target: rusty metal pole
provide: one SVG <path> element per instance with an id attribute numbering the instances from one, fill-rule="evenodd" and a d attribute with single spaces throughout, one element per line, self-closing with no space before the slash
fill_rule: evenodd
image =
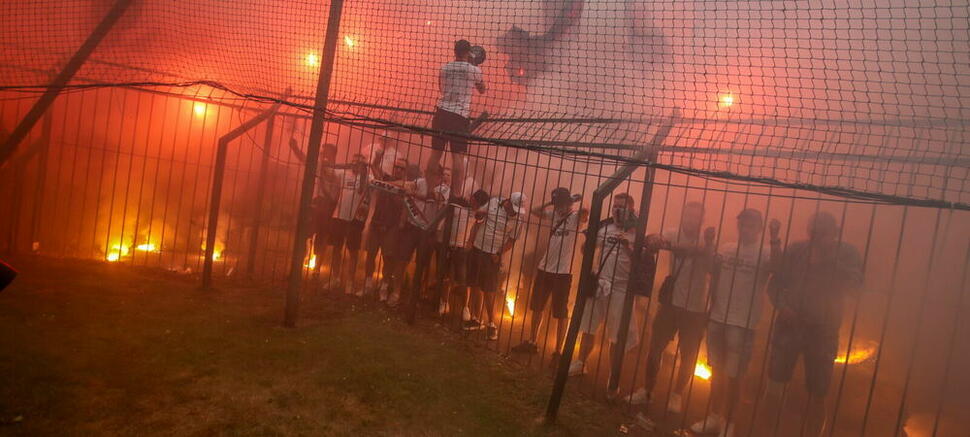
<path id="1" fill-rule="evenodd" d="M 15 128 L 8 139 L 0 146 L 0 167 L 12 155 L 16 148 L 27 136 L 31 130 L 53 103 L 56 98 L 68 83 L 80 69 L 104 38 L 135 0 L 118 0 L 50 84 L 47 89 Z"/>
<path id="2" fill-rule="evenodd" d="M 258 244 L 258 240 L 262 215 L 262 205 L 264 200 L 266 180 L 273 141 L 273 134 L 275 130 L 275 116 L 269 118 L 265 127 L 266 131 L 264 138 L 262 150 L 262 158 L 257 183 L 257 192 L 254 206 L 253 221 L 249 249 L 249 255 L 247 260 L 246 273 L 251 276 L 255 273 L 255 261 Z"/>
<path id="3" fill-rule="evenodd" d="M 218 221 L 228 148 L 228 144 L 276 113 L 281 103 L 276 103 L 270 108 L 247 121 L 223 136 L 219 139 L 215 161 L 206 236 L 205 254 L 203 263 L 202 284 L 202 289 L 212 289 L 212 274 L 214 249 L 218 226 Z"/>
<path id="4" fill-rule="evenodd" d="M 324 131 L 324 118 L 326 113 L 335 57 L 343 4 L 343 0 L 331 0 L 323 51 L 323 58 L 317 85 L 302 186 L 292 253 L 290 262 L 291 268 L 289 273 L 285 307 L 284 326 L 294 327 L 298 318 L 300 291 L 302 279 L 303 260 L 306 254 L 306 242 L 309 231 L 309 223 L 306 219 L 310 211 L 310 204 L 314 190 L 320 149 Z"/>

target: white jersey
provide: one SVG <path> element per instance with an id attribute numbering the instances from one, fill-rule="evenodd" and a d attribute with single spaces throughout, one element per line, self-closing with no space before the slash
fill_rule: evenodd
<path id="1" fill-rule="evenodd" d="M 539 269 L 548 273 L 561 274 L 570 274 L 571 270 L 577 234 L 579 229 L 579 213 L 571 210 L 566 217 L 557 216 L 553 211 L 548 211 L 544 214 L 545 218 L 551 219 L 553 228 L 550 235 L 548 249 L 539 263 Z"/>
<path id="2" fill-rule="evenodd" d="M 423 199 L 428 196 L 428 184 L 426 178 L 419 178 L 414 181 L 415 187 L 415 196 L 414 203 L 420 213 L 424 215 L 425 220 L 429 223 L 434 218 L 429 216 L 427 210 L 429 205 L 433 203 Z M 420 227 L 422 224 L 416 222 L 411 214 L 407 214 L 408 222 L 415 226 Z"/>
<path id="3" fill-rule="evenodd" d="M 719 279 L 714 289 L 712 299 L 711 320 L 740 327 L 753 329 L 760 320 L 764 298 L 761 293 L 767 281 L 770 252 L 769 247 L 756 244 L 738 247 L 738 242 L 724 244 L 718 252 L 721 259 Z"/>
<path id="4" fill-rule="evenodd" d="M 484 224 L 480 225 L 475 236 L 474 247 L 484 252 L 491 254 L 498 254 L 505 243 L 509 239 L 513 240 L 518 237 L 519 227 L 519 221 L 517 217 L 511 217 L 501 205 L 502 199 L 494 197 L 484 206 L 478 211 L 486 213 Z"/>
<path id="5" fill-rule="evenodd" d="M 625 248 L 619 240 L 623 239 L 629 242 L 629 248 L 633 244 L 635 236 L 634 229 L 624 230 L 614 223 L 609 223 L 598 231 L 597 244 L 600 249 L 600 253 L 598 261 L 599 272 L 598 277 L 598 296 L 605 296 L 614 293 L 625 293 L 629 283 L 632 261 L 629 249 Z"/>
<path id="6" fill-rule="evenodd" d="M 368 192 L 365 188 L 370 178 L 362 181 L 363 178 L 359 176 L 349 169 L 342 169 L 334 171 L 340 184 L 340 199 L 332 217 L 347 221 L 354 220 L 358 209 L 367 196 Z"/>
<path id="7" fill-rule="evenodd" d="M 708 270 L 703 266 L 695 266 L 695 259 L 691 257 L 672 256 L 670 258 L 670 275 L 674 274 L 679 267 L 679 274 L 675 282 L 672 300 L 674 306 L 694 312 L 706 312 L 707 306 Z M 663 238 L 675 245 L 685 246 L 697 246 L 700 238 L 689 238 L 677 229 L 669 229 L 663 232 Z"/>
<path id="8" fill-rule="evenodd" d="M 442 95 L 437 104 L 438 108 L 469 118 L 473 88 L 477 84 L 483 82 L 483 76 L 480 68 L 464 61 L 454 61 L 446 64 L 441 68 L 439 79 L 440 90 Z"/>

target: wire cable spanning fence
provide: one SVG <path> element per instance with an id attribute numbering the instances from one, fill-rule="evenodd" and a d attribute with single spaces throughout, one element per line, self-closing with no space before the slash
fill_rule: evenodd
<path id="1" fill-rule="evenodd" d="M 611 400 L 631 413 L 639 428 L 712 430 L 732 428 L 735 435 L 966 435 L 967 350 L 966 293 L 970 245 L 966 108 L 970 84 L 970 6 L 961 2 L 903 3 L 885 0 L 850 6 L 826 2 L 684 2 L 551 0 L 540 2 L 347 2 L 334 59 L 317 51 L 326 29 L 327 3 L 264 1 L 241 6 L 215 2 L 135 2 L 66 85 L 50 88 L 51 78 L 109 8 L 109 2 L 10 1 L 0 5 L 0 141 L 28 112 L 41 91 L 61 92 L 0 171 L 0 189 L 8 212 L 0 215 L 0 249 L 164 268 L 187 275 L 209 270 L 216 284 L 239 277 L 279 285 L 298 261 L 303 296 L 315 299 L 338 292 L 405 309 L 405 317 L 441 318 L 473 341 L 541 372 L 559 368 L 558 392 Z M 487 49 L 481 70 L 486 92 L 473 98 L 458 127 L 441 122 L 439 76 L 461 37 Z M 327 59 L 336 62 L 323 131 L 320 168 L 306 174 L 317 74 Z M 300 183 L 310 173 L 315 181 L 313 217 L 299 217 Z M 304 241 L 292 238 L 301 219 L 314 232 Z M 218 154 L 216 145 L 229 134 L 239 135 Z M 440 141 L 453 148 L 440 156 Z"/>

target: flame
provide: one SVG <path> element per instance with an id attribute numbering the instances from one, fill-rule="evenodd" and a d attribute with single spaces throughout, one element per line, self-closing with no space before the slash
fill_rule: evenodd
<path id="1" fill-rule="evenodd" d="M 214 250 L 213 253 L 212 260 L 214 261 L 218 261 L 221 257 L 221 251 L 217 250 Z"/>
<path id="2" fill-rule="evenodd" d="M 315 269 L 316 265 L 317 256 L 314 254 L 309 258 L 308 262 L 304 264 L 304 267 L 311 269 Z"/>
<path id="3" fill-rule="evenodd" d="M 712 375 L 712 370 L 710 366 L 706 363 L 696 362 L 695 368 L 694 375 L 704 380 L 709 380 Z"/>
<path id="4" fill-rule="evenodd" d="M 857 348 L 847 353 L 841 353 L 834 358 L 834 363 L 839 364 L 858 364 L 866 361 L 874 355 L 876 351 L 876 346 L 865 346 L 867 347 Z"/>
<path id="5" fill-rule="evenodd" d="M 213 261 L 217 261 L 221 259 L 223 250 L 225 246 L 223 242 L 217 240 L 214 247 L 212 258 Z M 201 256 L 204 260 L 205 256 L 204 251 L 207 249 L 204 241 L 200 248 L 203 252 Z"/>
<path id="6" fill-rule="evenodd" d="M 736 99 L 732 92 L 727 92 L 721 94 L 718 99 L 719 107 L 723 108 L 727 108 L 731 107 L 735 103 Z"/>
<path id="7" fill-rule="evenodd" d="M 195 102 L 193 106 L 193 110 L 196 116 L 201 117 L 205 115 L 207 110 L 207 105 L 203 103 L 199 102 Z"/>
<path id="8" fill-rule="evenodd" d="M 506 305 L 508 312 L 509 316 L 514 316 L 515 304 L 515 296 L 513 295 L 507 295 L 506 300 Z"/>
<path id="9" fill-rule="evenodd" d="M 319 67 L 321 62 L 320 57 L 318 54 L 312 52 L 305 55 L 304 61 L 307 66 L 314 67 Z"/>
<path id="10" fill-rule="evenodd" d="M 431 25 L 434 23 L 430 20 L 427 20 L 425 24 L 430 26 Z"/>
<path id="11" fill-rule="evenodd" d="M 152 243 L 144 243 L 137 246 L 136 245 L 136 250 L 140 251 L 149 252 L 155 252 L 158 250 L 156 245 Z"/>
<path id="12" fill-rule="evenodd" d="M 344 35 L 344 41 L 347 46 L 353 48 L 356 44 L 355 40 L 348 35 Z"/>
<path id="13" fill-rule="evenodd" d="M 114 262 L 119 261 L 123 257 L 128 255 L 130 251 L 129 247 L 119 244 L 115 244 L 107 251 L 105 259 L 110 262 Z"/>

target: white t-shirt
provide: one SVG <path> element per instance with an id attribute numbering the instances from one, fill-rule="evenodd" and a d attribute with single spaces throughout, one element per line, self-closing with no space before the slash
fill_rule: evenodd
<path id="1" fill-rule="evenodd" d="M 334 217 L 342 220 L 349 221 L 354 220 L 358 209 L 367 196 L 368 191 L 361 188 L 361 178 L 350 169 L 338 169 L 335 173 L 340 184 L 340 199 L 334 213 Z M 365 185 L 369 182 L 364 181 Z"/>
<path id="2" fill-rule="evenodd" d="M 679 265 L 679 275 L 675 282 L 672 302 L 674 306 L 694 312 L 706 312 L 707 306 L 708 271 L 702 266 L 695 268 L 695 261 L 693 257 L 670 256 L 670 274 L 676 273 Z M 677 229 L 669 229 L 663 232 L 663 238 L 675 245 L 698 246 L 698 237 L 693 239 L 689 238 Z"/>
<path id="3" fill-rule="evenodd" d="M 539 269 L 549 273 L 560 274 L 570 274 L 579 224 L 579 213 L 571 210 L 566 217 L 556 216 L 553 211 L 546 211 L 544 217 L 552 220 L 552 228 L 547 251 L 539 263 Z"/>
<path id="4" fill-rule="evenodd" d="M 599 230 L 597 245 L 601 248 L 597 267 L 600 267 L 598 278 L 598 297 L 606 296 L 614 293 L 625 293 L 629 283 L 632 261 L 629 251 L 618 241 L 624 239 L 629 241 L 631 248 L 635 237 L 634 227 L 625 231 L 619 226 L 614 223 L 610 223 Z"/>
<path id="5" fill-rule="evenodd" d="M 767 281 L 770 247 L 757 244 L 738 247 L 738 243 L 732 242 L 722 246 L 718 252 L 722 261 L 719 276 L 712 298 L 711 320 L 736 326 L 752 329 L 757 325 L 761 315 L 763 303 L 762 291 Z"/>
<path id="6" fill-rule="evenodd" d="M 518 217 L 510 217 L 506 211 L 501 205 L 502 199 L 494 197 L 484 206 L 478 211 L 487 213 L 484 223 L 480 225 L 475 236 L 474 247 L 484 252 L 491 254 L 497 254 L 508 239 L 514 240 L 518 237 L 519 225 Z"/>
<path id="7" fill-rule="evenodd" d="M 439 77 L 439 86 L 442 95 L 436 107 L 468 118 L 469 116 L 473 89 L 477 83 L 483 83 L 483 76 L 480 68 L 464 61 L 453 61 L 444 65 L 441 69 Z"/>
<path id="8" fill-rule="evenodd" d="M 464 248 L 468 239 L 469 234 L 473 220 L 471 211 L 469 208 L 459 207 L 454 207 L 454 217 L 452 220 L 452 229 L 451 229 L 449 245 L 451 247 Z"/>

